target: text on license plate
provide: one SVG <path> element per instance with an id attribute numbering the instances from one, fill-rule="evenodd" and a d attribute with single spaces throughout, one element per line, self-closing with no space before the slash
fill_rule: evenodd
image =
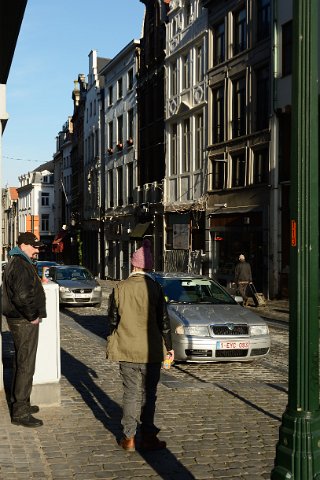
<path id="1" fill-rule="evenodd" d="M 90 292 L 89 294 L 76 294 L 75 297 L 78 298 L 90 298 L 91 296 Z"/>
<path id="2" fill-rule="evenodd" d="M 216 344 L 216 349 L 218 350 L 237 349 L 248 349 L 249 347 L 249 342 L 247 341 L 217 341 Z"/>

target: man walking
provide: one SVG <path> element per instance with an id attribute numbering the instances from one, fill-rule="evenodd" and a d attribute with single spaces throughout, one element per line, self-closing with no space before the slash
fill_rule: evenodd
<path id="1" fill-rule="evenodd" d="M 246 307 L 248 300 L 248 286 L 252 281 L 252 275 L 250 263 L 246 262 L 245 256 L 242 253 L 239 257 L 239 262 L 235 268 L 235 282 L 238 289 L 240 293 L 243 298 L 243 302 Z"/>
<path id="2" fill-rule="evenodd" d="M 11 399 L 12 403 L 11 418 L 13 424 L 28 427 L 39 427 L 44 423 L 40 420 L 31 415 L 39 411 L 39 407 L 30 405 L 30 398 L 35 365 L 39 331 L 39 324 L 46 316 L 46 306 L 45 293 L 40 279 L 33 264 L 33 260 L 38 254 L 42 244 L 32 232 L 26 232 L 19 235 L 17 245 L 9 253 L 10 259 L 5 270 L 3 280 L 3 311 L 13 338 L 15 351 Z"/>
<path id="3" fill-rule="evenodd" d="M 124 392 L 123 397 L 123 412 L 122 423 L 124 435 L 120 442 L 121 447 L 127 451 L 135 451 L 135 437 L 137 426 L 136 413 L 137 405 L 141 400 L 141 412 L 140 416 L 141 428 L 141 450 L 158 450 L 166 447 L 166 442 L 158 440 L 157 435 L 160 430 L 154 425 L 154 421 L 157 387 L 160 377 L 161 363 L 168 352 L 174 359 L 172 347 L 170 325 L 163 293 L 161 287 L 147 272 L 151 270 L 153 266 L 150 241 L 146 239 L 141 247 L 133 255 L 131 261 L 134 270 L 127 279 L 121 282 L 114 288 L 110 311 L 110 334 L 107 340 L 107 359 L 120 361 L 120 372 L 122 379 Z"/>

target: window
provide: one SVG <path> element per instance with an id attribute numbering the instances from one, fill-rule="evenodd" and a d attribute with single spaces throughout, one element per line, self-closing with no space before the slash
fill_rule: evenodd
<path id="1" fill-rule="evenodd" d="M 117 122 L 117 140 L 118 145 L 123 144 L 123 117 L 122 115 L 118 117 Z"/>
<path id="2" fill-rule="evenodd" d="M 121 99 L 123 96 L 123 85 L 122 78 L 121 78 L 119 79 L 118 80 L 117 85 L 118 89 L 117 93 L 118 97 L 116 98 Z"/>
<path id="3" fill-rule="evenodd" d="M 44 214 L 42 215 L 41 216 L 41 228 L 42 232 L 48 232 L 49 230 L 49 214 Z"/>
<path id="4" fill-rule="evenodd" d="M 128 191 L 127 189 L 128 194 L 127 203 L 129 204 L 133 204 L 133 194 L 134 180 L 134 176 L 133 163 L 132 162 L 128 164 L 127 165 L 127 178 L 128 186 L 127 184 Z"/>
<path id="5" fill-rule="evenodd" d="M 233 187 L 237 187 L 244 186 L 245 184 L 245 176 L 246 166 L 245 155 L 244 153 L 240 153 L 238 154 L 232 155 L 232 173 L 231 186 Z"/>
<path id="6" fill-rule="evenodd" d="M 259 130 L 268 128 L 269 124 L 269 70 L 268 66 L 264 66 L 266 67 L 261 68 L 256 71 L 257 99 L 256 105 L 257 107 L 256 127 L 258 131 Z"/>
<path id="7" fill-rule="evenodd" d="M 128 195 L 127 202 L 130 206 L 133 202 L 133 179 L 134 181 L 133 174 L 133 164 L 131 161 L 127 166 L 127 172 L 128 190 Z"/>
<path id="8" fill-rule="evenodd" d="M 114 197 L 113 178 L 113 170 L 109 170 L 108 173 L 108 194 L 109 206 L 110 208 L 114 207 Z"/>
<path id="9" fill-rule="evenodd" d="M 43 192 L 41 192 L 41 205 L 44 206 L 49 206 L 49 193 Z"/>
<path id="10" fill-rule="evenodd" d="M 197 115 L 196 120 L 196 150 L 195 165 L 195 169 L 198 170 L 202 168 L 203 155 L 204 141 L 203 134 L 204 136 L 203 121 L 203 115 L 202 113 Z"/>
<path id="11" fill-rule="evenodd" d="M 269 154 L 268 147 L 264 149 L 260 150 L 254 152 L 253 175 L 253 183 L 255 184 L 268 183 L 269 179 Z"/>
<path id="12" fill-rule="evenodd" d="M 95 132 L 95 156 L 97 157 L 99 154 L 99 132 L 97 129 Z"/>
<path id="13" fill-rule="evenodd" d="M 203 49 L 201 44 L 200 46 L 197 47 L 196 54 L 196 78 L 197 82 L 201 82 L 203 80 L 204 76 L 203 54 Z"/>
<path id="14" fill-rule="evenodd" d="M 177 165 L 178 145 L 177 124 L 173 124 L 171 128 L 171 170 L 170 174 L 172 175 L 176 175 L 177 173 Z"/>
<path id="15" fill-rule="evenodd" d="M 259 41 L 269 37 L 270 35 L 271 17 L 270 0 L 258 0 L 257 23 L 257 40 Z"/>
<path id="16" fill-rule="evenodd" d="M 233 54 L 235 55 L 241 52 L 247 48 L 247 43 L 246 34 L 247 36 L 246 27 L 246 12 L 245 8 L 244 8 L 234 13 L 233 18 L 234 23 L 233 36 Z"/>
<path id="17" fill-rule="evenodd" d="M 182 88 L 184 89 L 188 89 L 190 86 L 190 59 L 189 54 L 188 54 L 183 57 L 183 77 Z"/>
<path id="18" fill-rule="evenodd" d="M 224 22 L 219 23 L 214 29 L 214 65 L 216 65 L 225 61 L 225 26 Z"/>
<path id="19" fill-rule="evenodd" d="M 176 61 L 171 64 L 171 94 L 172 96 L 177 94 L 177 63 Z"/>
<path id="20" fill-rule="evenodd" d="M 190 0 L 185 0 L 185 8 L 186 22 L 186 26 L 190 24 L 192 19 L 191 10 L 191 4 Z"/>
<path id="21" fill-rule="evenodd" d="M 241 136 L 245 134 L 246 116 L 246 112 L 245 77 L 238 79 L 233 82 L 233 100 L 232 123 L 232 131 L 233 137 Z"/>
<path id="22" fill-rule="evenodd" d="M 213 143 L 219 143 L 224 141 L 224 88 L 225 87 L 221 86 L 213 90 L 213 137 L 212 139 Z"/>
<path id="23" fill-rule="evenodd" d="M 117 206 L 122 206 L 123 204 L 123 169 L 124 168 L 120 167 L 118 168 L 117 169 L 117 189 L 118 199 Z"/>
<path id="24" fill-rule="evenodd" d="M 112 106 L 113 102 L 113 86 L 109 86 L 108 93 L 108 106 Z"/>
<path id="25" fill-rule="evenodd" d="M 226 163 L 224 159 L 213 158 L 215 159 L 212 159 L 212 186 L 211 184 L 212 189 L 222 189 L 225 187 L 225 183 Z"/>
<path id="26" fill-rule="evenodd" d="M 133 88 L 133 69 L 131 68 L 128 72 L 128 89 L 130 92 Z"/>
<path id="27" fill-rule="evenodd" d="M 108 125 L 108 145 L 109 149 L 112 149 L 113 147 L 113 121 L 110 121 Z"/>
<path id="28" fill-rule="evenodd" d="M 183 123 L 183 149 L 182 168 L 182 172 L 188 172 L 190 171 L 191 149 L 191 136 L 190 123 L 190 119 L 185 119 Z"/>
<path id="29" fill-rule="evenodd" d="M 292 20 L 283 25 L 282 26 L 282 77 L 292 74 L 292 47 L 293 49 L 292 40 Z"/>
<path id="30" fill-rule="evenodd" d="M 130 109 L 128 112 L 128 140 L 133 140 L 134 136 L 134 114 L 133 109 Z"/>

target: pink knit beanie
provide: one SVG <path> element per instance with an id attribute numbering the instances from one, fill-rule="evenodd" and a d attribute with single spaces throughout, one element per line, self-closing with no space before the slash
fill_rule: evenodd
<path id="1" fill-rule="evenodd" d="M 153 267 L 153 260 L 151 250 L 151 244 L 150 240 L 146 239 L 144 239 L 142 245 L 137 251 L 133 253 L 131 261 L 132 265 L 138 268 L 144 269 L 147 270 L 151 270 Z"/>

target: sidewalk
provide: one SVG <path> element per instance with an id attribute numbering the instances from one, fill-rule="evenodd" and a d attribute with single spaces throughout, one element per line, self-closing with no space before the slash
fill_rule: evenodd
<path id="1" fill-rule="evenodd" d="M 289 299 L 277 300 L 267 300 L 267 303 L 265 307 L 257 307 L 253 306 L 253 302 L 250 298 L 250 304 L 245 308 L 248 308 L 267 320 L 272 320 L 284 322 L 289 322 Z"/>

